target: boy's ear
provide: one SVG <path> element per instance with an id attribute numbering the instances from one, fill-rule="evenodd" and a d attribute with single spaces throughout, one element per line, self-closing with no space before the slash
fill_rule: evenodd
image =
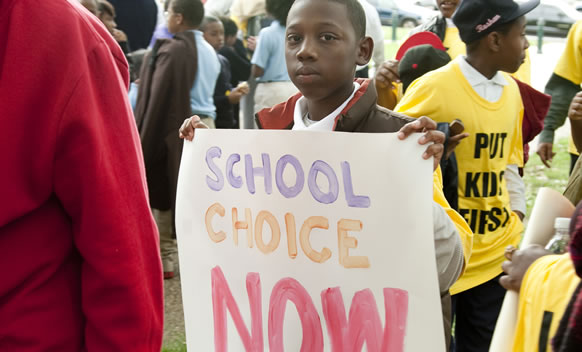
<path id="1" fill-rule="evenodd" d="M 499 52 L 500 50 L 501 42 L 503 38 L 501 33 L 494 31 L 487 35 L 487 43 L 490 50 L 494 52 Z"/>
<path id="2" fill-rule="evenodd" d="M 183 22 L 183 15 L 181 13 L 177 13 L 176 15 L 175 13 L 176 19 L 176 21 L 178 25 L 181 25 Z"/>
<path id="3" fill-rule="evenodd" d="M 357 65 L 362 66 L 367 65 L 371 58 L 373 51 L 374 47 L 374 43 L 371 37 L 366 37 L 361 38 L 358 45 L 357 56 L 357 62 L 356 60 Z"/>

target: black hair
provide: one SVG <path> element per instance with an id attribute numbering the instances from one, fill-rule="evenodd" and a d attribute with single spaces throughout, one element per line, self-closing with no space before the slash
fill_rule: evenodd
<path id="1" fill-rule="evenodd" d="M 218 18 L 214 16 L 209 15 L 204 17 L 201 24 L 200 25 L 200 30 L 204 32 L 207 25 L 211 24 L 212 23 L 216 23 L 221 22 Z"/>
<path id="2" fill-rule="evenodd" d="M 346 6 L 348 18 L 355 32 L 357 39 L 361 39 L 365 36 L 366 26 L 366 18 L 364 10 L 362 6 L 358 0 L 327 0 L 334 2 L 342 4 Z"/>
<path id="3" fill-rule="evenodd" d="M 227 17 L 220 17 L 220 21 L 221 20 L 223 24 L 225 37 L 236 36 L 238 32 L 238 27 L 235 22 L 231 19 Z"/>
<path id="4" fill-rule="evenodd" d="M 107 14 L 114 18 L 116 17 L 115 9 L 114 8 L 112 4 L 105 0 L 99 0 L 98 3 L 98 8 L 99 12 Z"/>
<path id="5" fill-rule="evenodd" d="M 201 23 L 204 16 L 204 8 L 202 2 L 199 0 L 171 0 L 172 11 L 183 16 L 185 22 L 189 25 L 194 27 L 198 27 Z"/>
<path id="6" fill-rule="evenodd" d="M 349 20 L 356 35 L 356 39 L 360 39 L 365 36 L 366 26 L 366 18 L 364 10 L 362 6 L 358 0 L 324 0 L 327 1 L 338 3 L 346 6 L 347 14 Z M 309 1 L 314 1 L 312 0 L 306 0 Z"/>
<path id="7" fill-rule="evenodd" d="M 281 25 L 285 26 L 287 21 L 287 17 L 290 9 L 294 2 L 294 0 L 266 0 L 266 9 L 267 13 L 274 17 Z"/>

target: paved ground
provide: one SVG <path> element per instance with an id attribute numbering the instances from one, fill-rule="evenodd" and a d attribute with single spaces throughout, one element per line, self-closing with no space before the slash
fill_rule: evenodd
<path id="1" fill-rule="evenodd" d="M 164 329 L 164 345 L 169 346 L 174 346 L 174 345 L 184 341 L 184 316 L 183 311 L 180 278 L 178 277 L 164 281 L 165 300 Z"/>

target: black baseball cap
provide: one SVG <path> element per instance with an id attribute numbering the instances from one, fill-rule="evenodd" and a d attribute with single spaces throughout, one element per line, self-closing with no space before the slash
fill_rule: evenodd
<path id="1" fill-rule="evenodd" d="M 429 44 L 421 44 L 408 49 L 400 61 L 398 67 L 399 73 L 399 77 L 403 85 L 403 92 L 405 92 L 408 87 L 413 81 L 426 73 L 439 68 L 451 61 L 450 56 L 443 50 L 436 48 Z"/>
<path id="2" fill-rule="evenodd" d="M 459 30 L 460 36 L 463 42 L 467 44 L 479 39 L 484 36 L 493 31 L 501 25 L 512 21 L 524 15 L 532 10 L 539 5 L 540 0 L 533 0 L 518 2 L 511 0 L 463 0 L 453 15 L 453 21 Z"/>

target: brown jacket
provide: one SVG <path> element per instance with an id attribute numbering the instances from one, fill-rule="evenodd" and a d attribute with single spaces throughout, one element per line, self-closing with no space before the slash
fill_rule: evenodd
<path id="1" fill-rule="evenodd" d="M 135 113 L 136 120 L 141 140 L 144 157 L 151 206 L 157 209 L 166 210 L 174 208 L 179 167 L 182 149 L 182 142 L 178 136 L 178 131 L 182 122 L 191 115 L 190 94 L 197 72 L 197 51 L 194 33 L 190 31 L 175 34 L 174 39 L 161 39 L 156 42 L 152 51 L 144 59 L 140 75 L 141 79 Z"/>
<path id="2" fill-rule="evenodd" d="M 407 123 L 415 120 L 402 114 L 394 112 L 379 106 L 376 104 L 377 96 L 375 89 L 368 79 L 356 79 L 360 86 L 353 98 L 338 116 L 335 123 L 334 131 L 353 132 L 366 132 L 370 133 L 377 132 L 396 132 Z M 264 129 L 292 129 L 293 125 L 293 114 L 296 102 L 301 96 L 300 92 L 285 102 L 277 105 L 270 109 L 265 109 L 256 114 L 256 118 L 259 128 Z"/>

